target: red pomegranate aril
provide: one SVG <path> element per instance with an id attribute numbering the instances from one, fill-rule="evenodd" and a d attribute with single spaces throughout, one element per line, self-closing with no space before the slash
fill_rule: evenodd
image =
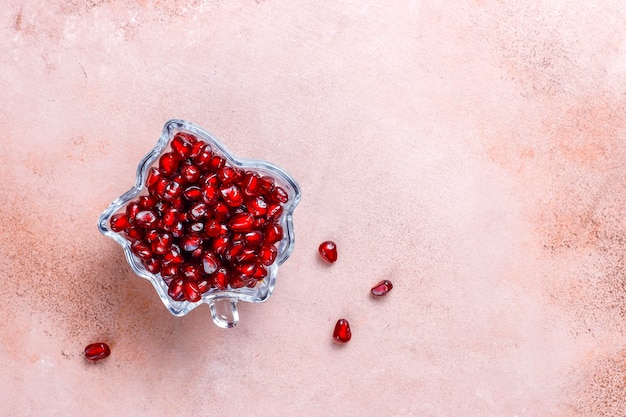
<path id="1" fill-rule="evenodd" d="M 180 248 L 177 244 L 172 244 L 172 245 L 169 251 L 163 255 L 162 261 L 163 265 L 169 265 L 171 264 L 178 265 L 184 262 L 184 258 L 181 253 Z"/>
<path id="2" fill-rule="evenodd" d="M 161 276 L 166 283 L 170 282 L 172 279 L 178 277 L 179 271 L 179 265 L 177 264 L 170 264 L 168 265 L 162 265 L 161 268 L 161 273 L 160 271 Z"/>
<path id="3" fill-rule="evenodd" d="M 209 212 L 209 208 L 207 204 L 202 202 L 198 202 L 189 208 L 189 210 L 187 214 L 188 220 L 194 221 L 198 221 L 204 218 L 206 218 Z"/>
<path id="4" fill-rule="evenodd" d="M 282 227 L 277 223 L 273 223 L 269 225 L 264 229 L 265 242 L 270 243 L 275 243 L 280 241 L 283 239 L 284 235 Z"/>
<path id="5" fill-rule="evenodd" d="M 137 213 L 141 210 L 138 203 L 135 201 L 129 203 L 126 207 L 126 214 L 128 218 L 129 222 L 133 222 Z"/>
<path id="6" fill-rule="evenodd" d="M 243 197 L 240 188 L 233 184 L 228 186 L 220 186 L 220 192 L 224 201 L 228 206 L 233 207 L 237 207 L 243 204 Z"/>
<path id="7" fill-rule="evenodd" d="M 237 258 L 244 250 L 245 246 L 243 242 L 244 241 L 233 241 L 232 245 L 224 252 L 223 256 L 226 260 L 231 262 L 237 259 Z"/>
<path id="8" fill-rule="evenodd" d="M 165 227 L 173 227 L 180 219 L 180 214 L 178 210 L 176 209 L 170 208 L 170 209 L 166 211 L 163 215 L 162 220 L 162 226 Z"/>
<path id="9" fill-rule="evenodd" d="M 130 245 L 131 250 L 135 255 L 144 260 L 150 259 L 152 256 L 152 251 L 151 251 L 149 246 L 144 242 L 140 240 L 136 240 Z"/>
<path id="10" fill-rule="evenodd" d="M 143 230 L 133 226 L 128 228 L 124 231 L 124 233 L 127 239 L 132 242 L 137 240 L 141 240 L 144 237 Z"/>
<path id="11" fill-rule="evenodd" d="M 212 185 L 216 186 L 216 189 L 220 184 L 220 180 L 217 173 L 213 172 L 208 172 L 201 178 L 200 182 L 200 185 L 204 186 L 208 186 Z"/>
<path id="12" fill-rule="evenodd" d="M 261 229 L 265 227 L 268 223 L 267 219 L 266 219 L 263 217 L 257 217 L 256 219 L 255 217 L 253 228 L 256 229 Z"/>
<path id="13" fill-rule="evenodd" d="M 202 148 L 200 152 L 194 157 L 194 161 L 197 166 L 201 168 L 207 168 L 209 165 L 213 156 L 210 146 L 205 144 Z"/>
<path id="14" fill-rule="evenodd" d="M 182 194 L 183 189 L 180 183 L 176 181 L 170 181 L 166 186 L 163 193 L 163 199 L 170 202 L 179 199 Z"/>
<path id="15" fill-rule="evenodd" d="M 346 319 L 339 319 L 336 324 L 334 329 L 333 336 L 334 340 L 339 343 L 348 343 L 351 339 L 351 331 L 349 323 Z"/>
<path id="16" fill-rule="evenodd" d="M 181 237 L 180 242 L 180 246 L 182 250 L 188 252 L 192 252 L 199 248 L 202 245 L 203 241 L 202 237 L 198 235 L 186 235 Z"/>
<path id="17" fill-rule="evenodd" d="M 247 248 L 242 251 L 236 259 L 237 262 L 243 263 L 247 263 L 252 262 L 257 260 L 257 251 L 254 249 Z"/>
<path id="18" fill-rule="evenodd" d="M 148 174 L 146 180 L 146 186 L 149 188 L 153 187 L 158 180 L 162 177 L 161 173 L 158 168 L 154 167 L 153 167 L 149 169 Z"/>
<path id="19" fill-rule="evenodd" d="M 196 282 L 200 280 L 202 276 L 202 272 L 200 269 L 200 267 L 193 264 L 184 264 L 179 267 L 179 273 L 181 277 L 188 281 L 192 281 Z"/>
<path id="20" fill-rule="evenodd" d="M 150 195 L 143 195 L 143 196 L 138 197 L 137 202 L 139 206 L 142 210 L 149 210 L 153 209 L 158 200 L 152 196 Z"/>
<path id="21" fill-rule="evenodd" d="M 264 265 L 269 266 L 273 264 L 276 258 L 277 254 L 277 250 L 275 246 L 271 244 L 265 243 L 260 248 L 258 254 L 259 261 Z"/>
<path id="22" fill-rule="evenodd" d="M 156 274 L 160 272 L 161 268 L 161 264 L 159 260 L 158 259 L 150 258 L 152 259 L 143 260 L 142 262 L 147 271 L 148 271 L 153 274 Z"/>
<path id="23" fill-rule="evenodd" d="M 178 168 L 180 162 L 180 158 L 174 152 L 169 152 L 162 155 L 159 160 L 159 169 L 164 176 L 168 177 L 173 176 Z"/>
<path id="24" fill-rule="evenodd" d="M 168 294 L 173 300 L 177 301 L 181 301 L 185 298 L 184 289 L 185 280 L 181 278 L 175 278 L 169 283 L 168 290 Z"/>
<path id="25" fill-rule="evenodd" d="M 252 213 L 242 213 L 236 215 L 232 217 L 229 223 L 230 229 L 234 232 L 248 232 L 252 230 L 254 219 Z"/>
<path id="26" fill-rule="evenodd" d="M 261 194 L 266 195 L 270 194 L 273 190 L 275 185 L 275 181 L 272 177 L 266 176 L 262 176 L 259 180 L 259 186 Z"/>
<path id="27" fill-rule="evenodd" d="M 231 240 L 229 236 L 227 235 L 223 235 L 216 238 L 212 241 L 211 249 L 212 247 L 213 252 L 219 255 L 223 254 L 228 248 L 230 245 Z"/>
<path id="28" fill-rule="evenodd" d="M 171 147 L 178 156 L 182 158 L 186 158 L 190 155 L 192 148 L 192 144 L 184 135 L 179 133 L 172 139 L 171 143 Z"/>
<path id="29" fill-rule="evenodd" d="M 246 172 L 241 183 L 241 188 L 244 195 L 248 197 L 254 197 L 259 195 L 260 191 L 260 187 L 259 178 L 258 174 L 251 172 Z"/>
<path id="30" fill-rule="evenodd" d="M 252 277 L 255 271 L 256 267 L 257 266 L 253 263 L 243 263 L 236 265 L 236 270 L 239 271 L 242 276 L 247 277 Z"/>
<path id="31" fill-rule="evenodd" d="M 207 292 L 211 289 L 212 285 L 210 281 L 207 279 L 202 278 L 197 282 L 197 286 L 201 294 L 203 294 Z"/>
<path id="32" fill-rule="evenodd" d="M 228 233 L 228 228 L 217 220 L 209 220 L 205 225 L 205 232 L 208 237 L 217 237 L 224 234 Z"/>
<path id="33" fill-rule="evenodd" d="M 255 267 L 255 269 L 252 276 L 253 278 L 260 281 L 266 277 L 268 272 L 264 265 L 257 263 Z"/>
<path id="34" fill-rule="evenodd" d="M 250 281 L 250 278 L 239 275 L 234 275 L 230 277 L 229 281 L 229 285 L 234 289 L 242 288 L 246 286 Z"/>
<path id="35" fill-rule="evenodd" d="M 277 186 L 278 187 L 275 187 L 271 194 L 272 200 L 282 203 L 286 203 L 288 201 L 289 197 L 286 191 L 281 187 Z"/>
<path id="36" fill-rule="evenodd" d="M 134 220 L 134 224 L 140 228 L 149 229 L 154 228 L 158 223 L 159 219 L 157 215 L 153 211 L 149 210 L 145 210 L 143 211 L 139 211 L 136 215 Z"/>
<path id="37" fill-rule="evenodd" d="M 243 239 L 245 243 L 248 248 L 255 248 L 259 246 L 263 241 L 263 235 L 261 231 L 257 230 L 253 230 L 253 231 L 248 232 L 243 235 Z"/>
<path id="38" fill-rule="evenodd" d="M 230 208 L 224 203 L 220 201 L 218 201 L 213 208 L 213 210 L 212 215 L 215 220 L 222 221 L 226 220 L 230 215 Z"/>
<path id="39" fill-rule="evenodd" d="M 158 234 L 156 238 L 151 242 L 151 248 L 154 254 L 159 255 L 163 255 L 169 251 L 172 245 L 173 241 L 173 235 L 169 233 L 165 232 L 164 233 Z"/>
<path id="40" fill-rule="evenodd" d="M 220 196 L 219 190 L 217 186 L 212 184 L 208 184 L 201 188 L 202 192 L 201 196 L 203 201 L 207 204 L 211 205 L 215 205 L 218 201 Z"/>
<path id="41" fill-rule="evenodd" d="M 209 163 L 209 168 L 214 171 L 218 171 L 219 170 L 223 167 L 225 166 L 225 159 L 217 155 L 214 155 L 211 159 Z"/>
<path id="42" fill-rule="evenodd" d="M 185 224 L 181 221 L 177 221 L 173 226 L 169 227 L 164 227 L 164 230 L 166 230 L 172 233 L 172 234 L 175 238 L 179 238 L 183 236 L 185 232 L 184 225 Z"/>
<path id="43" fill-rule="evenodd" d="M 279 204 L 270 204 L 272 205 L 268 206 L 266 214 L 266 218 L 270 221 L 275 221 L 279 219 L 283 212 L 283 207 Z"/>
<path id="44" fill-rule="evenodd" d="M 220 266 L 218 257 L 214 253 L 206 252 L 202 258 L 202 266 L 204 273 L 208 275 L 212 274 L 219 269 Z"/>
<path id="45" fill-rule="evenodd" d="M 246 201 L 246 206 L 249 212 L 255 216 L 259 217 L 260 216 L 264 216 L 267 212 L 267 203 L 263 196 L 257 196 Z"/>
<path id="46" fill-rule="evenodd" d="M 94 343 L 90 344 L 85 347 L 84 354 L 86 359 L 95 362 L 104 359 L 110 355 L 110 348 L 107 344 L 102 342 L 97 342 L 99 343 Z"/>
<path id="47" fill-rule="evenodd" d="M 201 141 L 196 141 L 192 144 L 192 148 L 189 157 L 194 159 L 208 146 L 205 142 Z M 210 150 L 210 146 L 208 149 Z"/>
<path id="48" fill-rule="evenodd" d="M 151 244 L 159 237 L 160 233 L 160 231 L 156 229 L 154 229 L 147 231 L 145 234 L 144 239 L 147 243 Z"/>
<path id="49" fill-rule="evenodd" d="M 224 166 L 218 170 L 217 173 L 218 177 L 222 184 L 230 184 L 234 182 L 236 178 L 237 177 L 235 168 L 234 168 L 230 166 Z"/>
<path id="50" fill-rule="evenodd" d="M 256 286 L 257 282 L 256 280 L 252 279 L 250 279 L 247 284 L 246 287 L 250 288 L 254 288 Z"/>
<path id="51" fill-rule="evenodd" d="M 182 166 L 180 175 L 184 179 L 186 183 L 197 183 L 200 177 L 200 172 L 199 168 L 192 164 L 187 163 Z"/>
<path id="52" fill-rule="evenodd" d="M 371 294 L 374 296 L 383 296 L 393 289 L 393 284 L 388 280 L 382 280 L 373 287 L 371 289 Z"/>
<path id="53" fill-rule="evenodd" d="M 197 302 L 201 300 L 201 295 L 200 290 L 195 282 L 191 281 L 186 281 L 183 287 L 184 296 L 187 301 L 192 302 Z"/>
<path id="54" fill-rule="evenodd" d="M 211 277 L 211 281 L 214 286 L 219 290 L 224 290 L 228 287 L 229 276 L 227 268 L 219 268 Z"/>
<path id="55" fill-rule="evenodd" d="M 337 248 L 335 243 L 331 241 L 326 241 L 321 243 L 319 247 L 319 252 L 321 256 L 326 262 L 330 263 L 334 263 L 337 259 Z"/>
<path id="56" fill-rule="evenodd" d="M 203 191 L 202 190 L 199 186 L 193 185 L 188 187 L 183 191 L 183 195 L 185 199 L 192 202 L 197 201 L 201 199 L 203 195 Z"/>
<path id="57" fill-rule="evenodd" d="M 187 226 L 187 230 L 191 232 L 192 233 L 199 233 L 204 231 L 204 223 L 200 222 L 192 222 L 194 223 L 189 223 Z"/>
<path id="58" fill-rule="evenodd" d="M 117 232 L 122 232 L 127 228 L 131 226 L 128 217 L 125 213 L 120 213 L 112 216 L 110 220 L 110 226 L 112 231 Z"/>

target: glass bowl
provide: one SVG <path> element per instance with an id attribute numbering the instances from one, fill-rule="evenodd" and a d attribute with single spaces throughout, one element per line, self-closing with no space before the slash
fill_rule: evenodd
<path id="1" fill-rule="evenodd" d="M 139 163 L 134 186 L 112 202 L 99 218 L 98 227 L 101 233 L 111 238 L 121 245 L 129 265 L 137 275 L 150 281 L 164 305 L 175 316 L 183 316 L 202 304 L 208 304 L 214 322 L 218 327 L 227 328 L 235 326 L 239 320 L 237 301 L 257 303 L 267 300 L 275 287 L 279 266 L 287 260 L 294 248 L 294 237 L 292 216 L 301 196 L 300 188 L 293 178 L 279 167 L 269 162 L 259 160 L 239 158 L 234 155 L 221 143 L 208 132 L 186 121 L 173 119 L 166 123 L 156 145 Z M 225 159 L 227 165 L 274 178 L 276 185 L 282 187 L 288 195 L 288 201 L 283 204 L 283 212 L 276 221 L 283 227 L 283 237 L 276 245 L 277 253 L 274 262 L 266 267 L 267 275 L 253 287 L 231 288 L 230 286 L 223 290 L 214 287 L 203 294 L 198 302 L 176 301 L 168 295 L 168 285 L 159 273 L 150 273 L 140 258 L 131 251 L 131 243 L 125 236 L 123 231 L 117 232 L 112 229 L 110 222 L 112 216 L 125 212 L 127 204 L 141 196 L 150 194 L 145 184 L 151 167 L 159 167 L 159 158 L 168 151 L 173 138 L 180 132 L 193 135 L 200 140 L 209 144 L 214 154 L 218 155 Z"/>

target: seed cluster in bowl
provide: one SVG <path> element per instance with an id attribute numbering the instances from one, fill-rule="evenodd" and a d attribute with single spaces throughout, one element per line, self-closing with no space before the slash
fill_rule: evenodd
<path id="1" fill-rule="evenodd" d="M 272 177 L 231 165 L 221 154 L 204 141 L 189 133 L 179 132 L 172 138 L 168 151 L 160 156 L 158 166 L 150 167 L 145 183 L 148 193 L 126 204 L 125 211 L 111 216 L 110 229 L 121 234 L 130 242 L 130 250 L 138 257 L 149 272 L 160 275 L 168 286 L 168 294 L 174 301 L 200 302 L 202 295 L 212 289 L 223 290 L 254 286 L 268 275 L 268 268 L 276 261 L 277 245 L 283 238 L 284 233 L 279 221 L 290 196 Z"/>

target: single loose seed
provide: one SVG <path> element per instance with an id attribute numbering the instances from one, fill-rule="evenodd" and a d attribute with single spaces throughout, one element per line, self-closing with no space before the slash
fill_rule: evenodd
<path id="1" fill-rule="evenodd" d="M 332 241 L 326 241 L 321 243 L 319 247 L 319 252 L 321 256 L 326 262 L 330 263 L 334 263 L 337 259 L 337 248 L 336 244 Z"/>
<path id="2" fill-rule="evenodd" d="M 96 342 L 98 343 L 93 343 L 86 346 L 84 352 L 85 358 L 93 362 L 101 360 L 109 356 L 110 354 L 110 349 L 107 343 L 101 342 Z"/>

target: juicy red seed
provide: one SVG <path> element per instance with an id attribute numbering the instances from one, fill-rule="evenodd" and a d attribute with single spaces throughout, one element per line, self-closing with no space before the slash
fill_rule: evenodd
<path id="1" fill-rule="evenodd" d="M 209 220 L 205 226 L 205 232 L 207 236 L 212 237 L 217 237 L 224 234 L 228 233 L 228 229 L 226 225 L 222 224 L 216 220 Z"/>
<path id="2" fill-rule="evenodd" d="M 337 248 L 335 243 L 331 241 L 326 241 L 321 243 L 319 247 L 319 252 L 322 258 L 326 261 L 330 263 L 334 263 L 337 259 Z"/>
<path id="3" fill-rule="evenodd" d="M 288 201 L 289 197 L 286 191 L 281 187 L 277 186 L 277 188 L 276 186 L 271 194 L 273 200 L 281 203 L 285 203 Z"/>
<path id="4" fill-rule="evenodd" d="M 246 286 L 247 287 L 252 288 L 256 286 L 257 282 L 256 280 L 252 279 L 250 280 L 249 280 Z"/>
<path id="5" fill-rule="evenodd" d="M 178 155 L 172 152 L 169 152 L 162 155 L 159 160 L 159 168 L 162 174 L 168 177 L 174 175 L 174 174 L 178 168 L 180 161 Z"/>
<path id="6" fill-rule="evenodd" d="M 147 260 L 143 260 L 142 262 L 147 271 L 148 271 L 153 274 L 156 274 L 160 272 L 161 268 L 161 264 L 159 260 L 152 258 Z"/>
<path id="7" fill-rule="evenodd" d="M 96 343 L 90 344 L 86 346 L 84 352 L 85 358 L 91 361 L 98 361 L 103 359 L 109 356 L 111 352 L 109 346 L 105 343 L 100 342 Z"/>
<path id="8" fill-rule="evenodd" d="M 351 340 L 351 331 L 349 323 L 346 319 L 339 319 L 336 324 L 334 329 L 333 336 L 336 342 L 341 343 L 345 343 Z"/>
<path id="9" fill-rule="evenodd" d="M 189 164 L 185 164 L 181 169 L 181 177 L 188 183 L 195 183 L 199 180 L 200 176 L 200 170 L 195 165 Z"/>
<path id="10" fill-rule="evenodd" d="M 189 201 L 197 201 L 201 199 L 203 194 L 202 189 L 199 187 L 194 185 L 186 188 L 183 192 L 183 196 Z"/>
<path id="11" fill-rule="evenodd" d="M 160 233 L 159 230 L 155 229 L 154 229 L 146 232 L 145 236 L 145 240 L 146 242 L 151 244 L 158 238 Z"/>
<path id="12" fill-rule="evenodd" d="M 164 227 L 164 229 L 170 232 L 171 232 L 174 237 L 179 238 L 183 236 L 185 231 L 184 227 L 184 223 L 181 221 L 177 221 L 173 226 L 169 227 Z"/>
<path id="13" fill-rule="evenodd" d="M 153 186 L 148 188 L 149 191 L 151 196 L 155 196 L 159 198 L 161 198 L 162 197 L 166 187 L 169 181 L 165 178 L 159 178 L 155 183 Z"/>
<path id="14" fill-rule="evenodd" d="M 201 219 L 206 218 L 209 212 L 209 208 L 207 204 L 202 202 L 198 202 L 191 206 L 187 214 L 188 220 L 197 221 Z"/>
<path id="15" fill-rule="evenodd" d="M 135 217 L 137 213 L 141 210 L 138 203 L 134 201 L 130 203 L 129 203 L 126 208 L 126 214 L 128 218 L 129 222 L 133 222 Z"/>
<path id="16" fill-rule="evenodd" d="M 234 185 L 224 186 L 220 187 L 220 192 L 224 201 L 228 206 L 232 207 L 236 207 L 240 206 L 243 202 L 243 196 L 238 186 Z"/>
<path id="17" fill-rule="evenodd" d="M 178 210 L 174 209 L 168 209 L 163 215 L 162 219 L 162 223 L 164 227 L 173 227 L 179 220 L 179 214 Z"/>
<path id="18" fill-rule="evenodd" d="M 149 169 L 148 174 L 146 180 L 146 186 L 149 188 L 153 187 L 156 183 L 161 177 L 161 172 L 155 167 L 153 167 Z"/>
<path id="19" fill-rule="evenodd" d="M 211 280 L 214 286 L 219 290 L 225 290 L 228 284 L 229 277 L 228 276 L 228 270 L 224 268 L 220 268 L 211 276 Z"/>
<path id="20" fill-rule="evenodd" d="M 278 242 L 283 239 L 284 236 L 282 227 L 277 223 L 272 223 L 265 228 L 264 231 L 265 238 L 265 242 L 270 243 L 274 243 Z"/>
<path id="21" fill-rule="evenodd" d="M 236 270 L 239 271 L 242 276 L 247 277 L 252 277 L 256 269 L 256 264 L 252 263 L 245 263 L 243 264 L 239 264 L 236 266 Z"/>
<path id="22" fill-rule="evenodd" d="M 134 241 L 139 240 L 143 238 L 143 230 L 136 227 L 129 227 L 124 231 L 125 235 L 130 242 Z"/>
<path id="23" fill-rule="evenodd" d="M 277 254 L 277 250 L 274 245 L 265 243 L 260 247 L 258 254 L 259 261 L 264 265 L 269 266 L 273 264 L 276 258 Z"/>
<path id="24" fill-rule="evenodd" d="M 273 204 L 269 206 L 268 206 L 266 214 L 267 219 L 271 221 L 275 221 L 279 219 L 283 212 L 283 207 L 279 204 Z"/>
<path id="25" fill-rule="evenodd" d="M 157 201 L 158 200 L 153 197 L 148 195 L 145 195 L 138 198 L 137 202 L 139 206 L 142 210 L 149 210 L 153 208 L 157 202 Z"/>
<path id="26" fill-rule="evenodd" d="M 173 241 L 173 235 L 169 233 L 165 232 L 158 235 L 152 242 L 151 247 L 153 252 L 157 255 L 163 255 L 169 251 L 172 245 Z"/>
<path id="27" fill-rule="evenodd" d="M 204 231 L 204 223 L 200 222 L 196 222 L 192 223 L 187 224 L 187 228 L 190 232 L 195 233 L 199 233 Z"/>
<path id="28" fill-rule="evenodd" d="M 254 219 L 252 213 L 242 213 L 238 214 L 231 218 L 229 225 L 232 231 L 237 232 L 248 232 L 252 230 Z"/>
<path id="29" fill-rule="evenodd" d="M 179 270 L 179 265 L 177 264 L 170 264 L 168 265 L 162 265 L 161 270 L 161 277 L 167 282 L 178 276 Z"/>
<path id="30" fill-rule="evenodd" d="M 179 272 L 181 275 L 181 277 L 187 280 L 196 282 L 200 280 L 202 276 L 202 272 L 198 266 L 191 264 L 184 264 L 179 268 Z"/>
<path id="31" fill-rule="evenodd" d="M 267 225 L 268 221 L 265 218 L 261 217 L 257 217 L 259 218 L 255 218 L 253 228 L 258 229 L 260 229 Z"/>
<path id="32" fill-rule="evenodd" d="M 260 192 L 260 188 L 259 177 L 256 173 L 251 172 L 247 172 L 244 176 L 241 185 L 243 194 L 249 197 L 253 197 L 258 196 Z"/>
<path id="33" fill-rule="evenodd" d="M 245 246 L 243 242 L 241 241 L 233 241 L 232 245 L 224 252 L 224 258 L 225 258 L 229 261 L 231 261 L 236 260 L 239 255 L 244 251 Z"/>
<path id="34" fill-rule="evenodd" d="M 184 279 L 180 278 L 176 278 L 171 281 L 168 287 L 168 295 L 176 301 L 181 301 L 185 297 L 183 289 L 185 283 Z"/>
<path id="35" fill-rule="evenodd" d="M 202 194 L 201 196 L 203 201 L 207 204 L 211 205 L 215 205 L 218 201 L 220 194 L 217 186 L 212 184 L 203 186 L 202 190 Z"/>
<path id="36" fill-rule="evenodd" d="M 185 158 L 189 156 L 191 152 L 192 148 L 192 143 L 186 138 L 184 134 L 178 133 L 173 139 L 171 143 L 171 147 L 181 158 Z"/>
<path id="37" fill-rule="evenodd" d="M 244 263 L 248 263 L 254 261 L 256 261 L 257 257 L 257 251 L 254 249 L 244 249 L 237 258 L 236 260 L 239 262 Z"/>
<path id="38" fill-rule="evenodd" d="M 267 269 L 262 264 L 258 263 L 257 263 L 255 269 L 253 273 L 253 277 L 257 280 L 261 280 L 267 276 Z"/>
<path id="39" fill-rule="evenodd" d="M 157 224 L 159 219 L 157 215 L 153 211 L 149 210 L 144 210 L 146 211 L 141 211 L 137 213 L 134 220 L 134 224 L 139 227 L 147 229 L 155 227 Z"/>
<path id="40" fill-rule="evenodd" d="M 222 184 L 229 184 L 234 182 L 237 176 L 235 168 L 228 166 L 223 166 L 225 167 L 220 168 L 217 172 L 218 177 Z"/>
<path id="41" fill-rule="evenodd" d="M 243 236 L 243 239 L 247 247 L 251 248 L 255 248 L 262 243 L 263 239 L 263 235 L 261 231 L 257 230 L 254 230 L 247 233 Z"/>
<path id="42" fill-rule="evenodd" d="M 151 258 L 152 256 L 152 252 L 147 244 L 139 240 L 135 240 L 131 245 L 131 251 L 137 256 L 142 259 L 146 260 Z"/>
<path id="43" fill-rule="evenodd" d="M 183 251 L 192 252 L 198 249 L 202 245 L 203 241 L 202 237 L 198 235 L 186 235 L 180 238 L 180 245 Z"/>
<path id="44" fill-rule="evenodd" d="M 393 284 L 388 280 L 382 280 L 373 287 L 371 289 L 371 294 L 374 296 L 382 296 L 386 294 L 393 289 Z"/>
<path id="45" fill-rule="evenodd" d="M 266 195 L 272 192 L 274 188 L 275 184 L 275 182 L 273 178 L 268 176 L 262 176 L 259 181 L 259 185 L 260 191 L 263 195 Z"/>
<path id="46" fill-rule="evenodd" d="M 243 288 L 248 282 L 248 278 L 237 275 L 234 275 L 230 277 L 229 281 L 229 285 L 234 289 Z"/>
<path id="47" fill-rule="evenodd" d="M 214 252 L 219 255 L 223 254 L 228 248 L 230 244 L 230 238 L 226 235 L 221 235 L 223 236 L 219 236 L 213 240 L 211 247 Z"/>
<path id="48" fill-rule="evenodd" d="M 112 216 L 110 220 L 110 225 L 111 229 L 115 232 L 121 232 L 125 230 L 126 228 L 130 227 L 130 223 L 127 215 L 123 213 L 119 213 Z"/>
<path id="49" fill-rule="evenodd" d="M 213 208 L 213 217 L 215 220 L 222 221 L 226 220 L 229 216 L 230 214 L 230 210 L 228 206 L 224 203 L 220 201 L 221 202 L 217 202 Z"/>
<path id="50" fill-rule="evenodd" d="M 206 186 L 215 185 L 216 187 L 220 185 L 220 180 L 217 173 L 213 172 L 209 172 L 201 178 L 200 183 L 202 185 Z"/>
<path id="51" fill-rule="evenodd" d="M 250 212 L 255 216 L 264 216 L 267 212 L 267 203 L 263 196 L 257 196 L 246 201 L 246 206 Z"/>
<path id="52" fill-rule="evenodd" d="M 208 145 L 201 141 L 194 141 L 192 147 L 189 157 L 194 158 L 198 156 Z M 210 150 L 210 146 L 208 149 Z"/>
<path id="53" fill-rule="evenodd" d="M 194 161 L 197 166 L 202 168 L 206 168 L 209 164 L 210 163 L 213 156 L 213 154 L 209 145 L 205 144 L 202 147 L 202 148 L 198 154 L 194 157 Z"/>
<path id="54" fill-rule="evenodd" d="M 184 258 L 181 253 L 178 245 L 172 244 L 171 248 L 167 253 L 163 255 L 162 263 L 165 265 L 175 264 L 176 265 L 183 264 Z"/>
<path id="55" fill-rule="evenodd" d="M 203 255 L 202 260 L 202 266 L 204 273 L 208 274 L 212 274 L 219 269 L 219 261 L 216 255 L 212 253 L 208 252 Z"/>
<path id="56" fill-rule="evenodd" d="M 182 187 L 180 183 L 175 181 L 169 181 L 166 186 L 163 193 L 163 198 L 167 201 L 173 201 L 179 198 L 183 191 Z"/>
<path id="57" fill-rule="evenodd" d="M 211 158 L 211 159 L 209 163 L 209 167 L 214 171 L 218 171 L 219 170 L 223 167 L 225 166 L 225 159 L 217 155 L 216 155 Z"/>

